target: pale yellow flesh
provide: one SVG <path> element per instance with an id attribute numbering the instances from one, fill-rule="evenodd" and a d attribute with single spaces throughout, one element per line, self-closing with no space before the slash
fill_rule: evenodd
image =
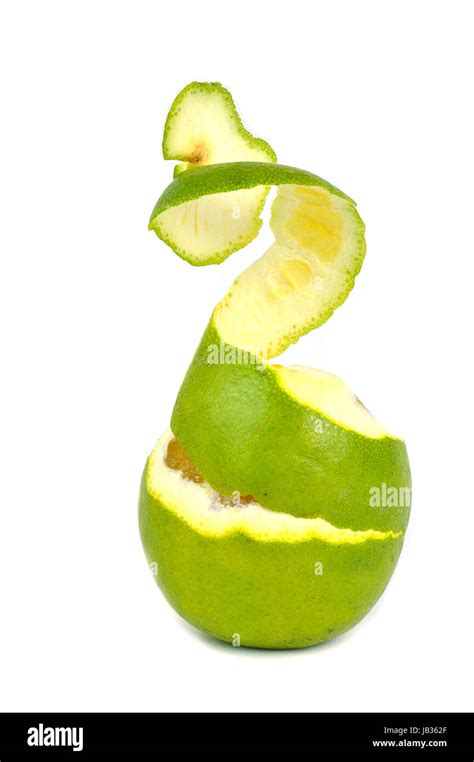
<path id="1" fill-rule="evenodd" d="M 335 423 L 348 430 L 354 431 L 366 437 L 377 439 L 390 436 L 384 428 L 364 406 L 339 376 L 321 370 L 300 366 L 284 366 L 275 365 L 270 366 L 280 387 L 297 402 L 321 414 Z"/>
<path id="2" fill-rule="evenodd" d="M 220 507 L 219 494 L 206 482 L 198 483 L 184 478 L 180 471 L 167 466 L 165 460 L 168 446 L 173 436 L 168 429 L 158 442 L 148 461 L 146 476 L 147 491 L 162 504 L 190 526 L 194 531 L 207 536 L 221 536 L 240 532 L 259 542 L 304 542 L 314 539 L 337 545 L 394 539 L 401 536 L 400 532 L 370 530 L 358 531 L 337 528 L 321 518 L 307 519 L 294 517 L 290 514 L 269 511 L 256 502 L 239 506 L 237 495 L 235 506 Z"/>
<path id="3" fill-rule="evenodd" d="M 173 118 L 172 127 L 166 137 L 166 158 L 175 158 L 186 162 L 188 167 L 225 162 L 240 161 L 267 162 L 273 160 L 268 149 L 258 144 L 250 145 L 248 137 L 242 134 L 242 125 L 235 109 L 219 89 L 198 93 L 192 90 L 180 103 L 178 112 Z"/>
<path id="4" fill-rule="evenodd" d="M 261 357 L 271 358 L 278 355 L 286 346 L 315 325 L 319 316 L 332 309 L 339 295 L 346 290 L 358 239 L 353 234 L 356 224 L 352 203 L 318 187 L 295 186 L 287 185 L 279 188 L 272 206 L 271 226 L 276 239 L 264 255 L 241 274 L 215 310 L 214 322 L 223 342 L 246 349 Z"/>
<path id="5" fill-rule="evenodd" d="M 233 191 L 206 196 L 171 208 L 160 214 L 155 223 L 165 241 L 170 242 L 174 250 L 192 263 L 206 262 L 215 257 L 223 259 L 227 253 L 243 246 L 255 237 L 261 225 L 259 214 L 264 203 L 268 189 L 261 186 L 257 188 Z"/>

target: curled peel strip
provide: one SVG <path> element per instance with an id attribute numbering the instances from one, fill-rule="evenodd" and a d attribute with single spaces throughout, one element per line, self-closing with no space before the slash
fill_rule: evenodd
<path id="1" fill-rule="evenodd" d="M 213 165 L 183 173 L 165 190 L 153 210 L 149 225 L 178 254 L 194 264 L 209 264 L 244 246 L 257 235 L 261 225 L 260 210 L 254 203 L 253 191 L 264 188 L 265 193 L 269 186 L 277 186 L 277 194 L 273 204 L 270 224 L 276 240 L 265 254 L 239 277 L 217 309 L 215 316 L 224 340 L 268 358 L 275 357 L 303 334 L 322 324 L 346 298 L 361 267 L 365 253 L 364 225 L 351 199 L 321 178 L 307 171 L 275 164 L 240 162 Z M 218 238 L 222 248 L 208 256 L 210 238 L 214 243 Z"/>
<path id="2" fill-rule="evenodd" d="M 406 458 L 403 441 L 389 435 L 349 391 L 340 379 L 320 371 L 299 367 L 288 368 L 268 363 L 302 335 L 323 323 L 348 296 L 365 255 L 364 225 L 351 198 L 311 172 L 274 164 L 234 162 L 194 169 L 180 174 L 162 194 L 151 216 L 150 226 L 167 241 L 172 230 L 175 251 L 186 242 L 186 257 L 191 261 L 199 252 L 200 264 L 209 264 L 202 251 L 202 241 L 221 237 L 226 251 L 236 250 L 242 228 L 254 238 L 260 226 L 250 200 L 243 213 L 234 220 L 236 193 L 242 195 L 256 188 L 277 187 L 269 223 L 276 238 L 264 255 L 238 277 L 215 310 L 179 394 L 171 422 L 173 432 L 207 480 L 224 495 L 236 490 L 253 496 L 266 508 L 307 518 L 322 518 L 342 528 L 401 531 L 406 519 L 406 510 L 373 510 L 367 501 L 371 485 L 379 483 L 378 473 L 386 474 L 397 487 L 407 483 L 407 468 L 394 475 L 393 463 L 402 464 Z"/>

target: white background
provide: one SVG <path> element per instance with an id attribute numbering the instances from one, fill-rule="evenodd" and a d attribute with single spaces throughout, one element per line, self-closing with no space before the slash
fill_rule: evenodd
<path id="1" fill-rule="evenodd" d="M 468 2 L 237 2 L 46 2 L 3 3 L 0 20 L 1 121 L 0 125 L 1 349 L 0 710 L 370 711 L 403 710 L 473 710 L 473 518 L 472 313 L 473 231 L 472 4 Z M 137 529 L 137 494 L 144 459 L 167 424 L 177 390 L 213 306 L 237 274 L 263 250 L 267 234 L 220 267 L 194 269 L 173 255 L 147 228 L 149 213 L 172 173 L 161 157 L 161 132 L 167 111 L 178 90 L 194 79 L 222 81 L 232 92 L 247 127 L 272 142 L 281 162 L 311 169 L 355 197 L 367 226 L 368 255 L 351 297 L 328 323 L 287 351 L 283 362 L 315 365 L 340 374 L 386 427 L 406 438 L 414 477 L 413 513 L 401 562 L 383 598 L 362 624 L 329 645 L 298 652 L 258 652 L 214 643 L 181 621 L 164 600 L 147 568 Z"/>

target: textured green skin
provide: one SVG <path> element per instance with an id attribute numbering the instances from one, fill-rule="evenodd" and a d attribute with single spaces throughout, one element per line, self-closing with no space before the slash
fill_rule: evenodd
<path id="1" fill-rule="evenodd" d="M 177 247 L 172 239 L 160 228 L 160 215 L 168 209 L 205 196 L 257 187 L 275 186 L 289 184 L 320 187 L 339 197 L 349 200 L 353 205 L 352 213 L 358 221 L 360 228 L 358 239 L 358 254 L 354 260 L 354 271 L 348 275 L 348 285 L 346 291 L 332 309 L 313 324 L 301 330 L 303 334 L 325 321 L 346 297 L 353 286 L 354 280 L 360 270 L 365 254 L 364 225 L 358 214 L 353 201 L 336 187 L 310 172 L 292 167 L 262 162 L 229 162 L 195 167 L 192 171 L 186 170 L 175 174 L 173 182 L 167 187 L 158 200 L 152 212 L 148 227 L 181 258 L 195 266 L 204 266 L 221 263 L 232 254 L 248 245 L 258 234 L 262 224 L 260 216 L 265 204 L 267 193 L 259 204 L 255 206 L 252 215 L 254 224 L 252 232 L 245 238 L 234 243 L 222 251 L 210 252 L 206 259 L 196 259 L 187 252 Z"/>
<path id="2" fill-rule="evenodd" d="M 196 627 L 218 639 L 230 642 L 237 633 L 243 646 L 273 649 L 301 648 L 324 642 L 350 629 L 368 613 L 384 590 L 396 565 L 402 546 L 403 539 L 369 540 L 357 545 L 337 545 L 315 540 L 294 543 L 278 542 L 265 543 L 238 532 L 222 537 L 208 537 L 196 532 L 149 493 L 143 479 L 140 493 L 139 516 L 141 537 L 148 561 L 158 564 L 157 582 L 168 601 L 182 617 Z M 322 565 L 322 575 L 315 574 L 315 565 L 319 561 Z"/>
<path id="3" fill-rule="evenodd" d="M 195 168 L 191 171 L 186 171 L 176 176 L 170 185 L 163 191 L 154 208 L 150 217 L 149 228 L 154 230 L 154 222 L 161 213 L 172 207 L 209 195 L 262 186 L 276 186 L 289 184 L 320 187 L 339 197 L 351 200 L 348 196 L 334 186 L 313 173 L 300 169 L 283 165 L 261 162 L 230 162 L 219 164 L 212 164 Z"/>
<path id="4" fill-rule="evenodd" d="M 272 371 L 241 364 L 228 365 L 208 363 L 208 346 L 219 343 L 219 337 L 211 323 L 205 333 L 179 392 L 171 422 L 172 431 L 206 480 L 219 492 L 230 496 L 236 489 L 243 495 L 251 495 L 266 508 L 287 513 L 290 505 L 292 515 L 309 518 L 322 517 L 339 528 L 405 531 L 409 516 L 409 508 L 370 507 L 370 488 L 384 483 L 396 487 L 411 487 L 408 458 L 404 441 L 395 438 L 370 439 L 333 423 L 323 415 L 295 401 L 278 386 Z M 318 431 L 322 422 L 323 432 Z"/>

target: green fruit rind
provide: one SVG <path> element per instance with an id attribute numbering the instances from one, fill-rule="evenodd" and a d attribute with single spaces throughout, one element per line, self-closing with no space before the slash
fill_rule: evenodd
<path id="1" fill-rule="evenodd" d="M 178 163 L 180 164 L 176 164 L 173 170 L 173 178 L 177 177 L 179 175 L 185 171 L 190 167 L 187 163 Z"/>
<path id="2" fill-rule="evenodd" d="M 277 382 L 273 365 L 267 363 L 234 361 L 230 364 L 209 362 L 209 348 L 220 345 L 221 339 L 211 321 L 203 337 L 179 392 L 172 415 L 171 426 L 173 433 L 204 477 L 219 493 L 230 494 L 237 489 L 243 495 L 250 494 L 267 509 L 283 512 L 290 510 L 294 515 L 307 518 L 320 517 L 335 525 L 355 530 L 404 530 L 408 522 L 410 504 L 388 507 L 371 505 L 371 490 L 388 485 L 405 495 L 412 485 L 405 443 L 389 435 L 378 438 L 364 436 L 329 419 L 324 412 L 313 409 L 292 398 Z"/>
<path id="3" fill-rule="evenodd" d="M 156 571 L 156 581 L 175 610 L 191 624 L 218 639 L 246 646 L 273 649 L 301 648 L 324 642 L 350 629 L 366 615 L 383 592 L 395 567 L 403 542 L 402 533 L 354 532 L 342 531 L 319 520 L 298 519 L 290 515 L 272 514 L 253 504 L 240 509 L 212 511 L 212 491 L 209 486 L 186 483 L 177 472 L 168 469 L 162 460 L 163 444 L 159 444 L 147 462 L 140 491 L 139 514 L 141 536 L 147 559 Z"/>
<path id="4" fill-rule="evenodd" d="M 289 166 L 262 162 L 243 162 L 218 163 L 195 168 L 192 172 L 181 172 L 165 189 L 156 203 L 150 217 L 149 228 L 155 230 L 156 218 L 165 211 L 171 208 L 187 202 L 198 199 L 203 196 L 263 186 L 298 185 L 320 187 L 335 195 L 353 202 L 352 199 L 335 186 L 309 171 Z"/>
<path id="5" fill-rule="evenodd" d="M 357 249 L 351 269 L 347 274 L 347 285 L 337 302 L 342 303 L 353 286 L 354 279 L 361 267 L 365 254 L 364 225 L 355 208 L 355 203 L 344 193 L 328 182 L 308 171 L 282 165 L 259 162 L 229 162 L 222 164 L 212 164 L 180 172 L 160 196 L 150 216 L 149 227 L 162 240 L 182 259 L 195 266 L 202 266 L 221 263 L 232 254 L 248 245 L 257 236 L 262 224 L 260 216 L 265 204 L 269 187 L 290 185 L 317 188 L 346 201 L 355 222 L 354 240 L 357 244 Z M 207 217 L 212 214 L 217 218 L 210 241 L 201 222 L 195 229 L 190 222 L 203 216 L 207 228 Z M 198 205 L 205 206 L 204 214 L 199 214 Z M 234 218 L 235 210 L 242 210 L 238 218 Z M 333 313 L 329 308 L 326 319 Z M 315 325 L 307 326 L 308 332 Z"/>

